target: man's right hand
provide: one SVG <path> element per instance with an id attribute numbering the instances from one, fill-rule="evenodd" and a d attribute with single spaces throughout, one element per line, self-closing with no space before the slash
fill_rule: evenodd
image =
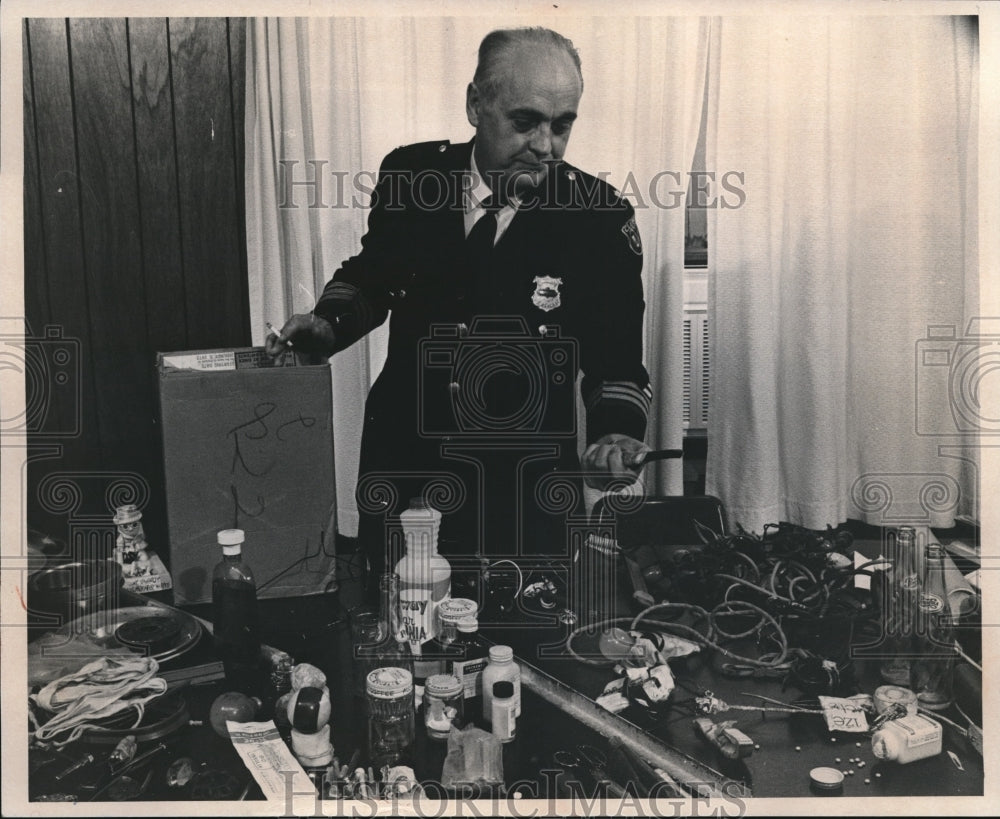
<path id="1" fill-rule="evenodd" d="M 336 340 L 334 330 L 329 321 L 313 314 L 296 314 L 286 321 L 280 331 L 281 339 L 273 333 L 269 334 L 265 341 L 265 349 L 268 355 L 275 357 L 290 350 L 309 356 L 311 362 L 316 363 L 329 358 L 336 351 Z M 291 347 L 285 342 L 291 342 Z"/>

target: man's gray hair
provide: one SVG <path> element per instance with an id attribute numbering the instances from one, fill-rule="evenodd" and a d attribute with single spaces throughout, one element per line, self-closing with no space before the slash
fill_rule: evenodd
<path id="1" fill-rule="evenodd" d="M 498 66 L 506 52 L 516 45 L 527 44 L 545 45 L 561 49 L 570 56 L 579 73 L 582 90 L 583 81 L 580 57 L 571 40 L 552 30 L 541 27 L 526 27 L 495 30 L 486 35 L 479 46 L 477 66 L 473 81 L 482 97 L 489 102 L 496 98 L 502 79 L 499 75 Z"/>

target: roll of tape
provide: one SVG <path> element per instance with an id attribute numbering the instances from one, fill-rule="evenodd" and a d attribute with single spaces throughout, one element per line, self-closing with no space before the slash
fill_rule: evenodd
<path id="1" fill-rule="evenodd" d="M 891 706 L 898 703 L 906 708 L 908 714 L 915 714 L 917 710 L 917 698 L 915 693 L 909 689 L 900 686 L 890 685 L 885 685 L 876 689 L 873 696 L 874 703 L 877 714 L 882 714 Z"/>

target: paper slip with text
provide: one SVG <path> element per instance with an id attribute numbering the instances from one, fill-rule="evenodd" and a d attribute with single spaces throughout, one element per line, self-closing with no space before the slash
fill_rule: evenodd
<path id="1" fill-rule="evenodd" d="M 315 786 L 281 737 L 273 721 L 244 723 L 227 721 L 227 727 L 234 747 L 268 800 L 277 799 L 286 800 L 290 794 L 303 796 L 311 792 L 315 794 Z"/>

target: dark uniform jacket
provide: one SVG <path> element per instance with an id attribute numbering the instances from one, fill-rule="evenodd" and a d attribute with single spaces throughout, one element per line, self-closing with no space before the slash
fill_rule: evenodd
<path id="1" fill-rule="evenodd" d="M 473 554 L 565 553 L 564 519 L 579 508 L 579 479 L 559 479 L 578 470 L 575 394 L 578 372 L 586 414 L 587 442 L 616 431 L 643 440 L 649 401 L 648 377 L 642 363 L 642 250 L 632 208 L 611 186 L 564 163 L 552 164 L 546 181 L 524 201 L 485 264 L 469 257 L 464 228 L 463 185 L 468 185 L 472 145 L 434 142 L 398 148 L 383 161 L 361 252 L 345 262 L 325 288 L 313 312 L 333 323 L 340 350 L 389 318 L 388 360 L 367 398 L 358 487 L 363 539 L 372 553 L 385 544 L 385 516 L 397 514 L 413 496 L 422 495 L 443 513 L 441 552 Z"/>

